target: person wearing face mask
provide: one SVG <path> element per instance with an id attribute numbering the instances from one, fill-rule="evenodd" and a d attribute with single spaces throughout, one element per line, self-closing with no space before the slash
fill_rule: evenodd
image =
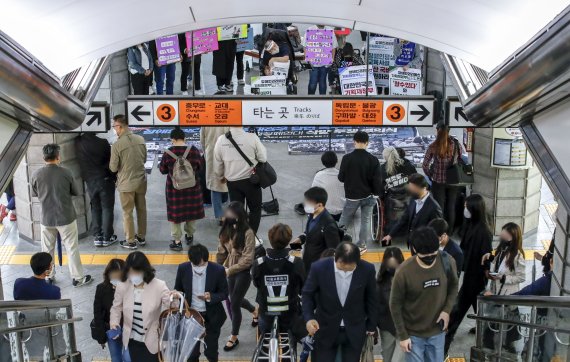
<path id="1" fill-rule="evenodd" d="M 112 362 L 119 362 L 128 361 L 124 357 L 122 340 L 109 338 L 106 333 L 110 328 L 110 315 L 115 293 L 115 289 L 122 279 L 122 274 L 125 264 L 124 260 L 118 259 L 111 259 L 107 265 L 104 272 L 104 281 L 97 286 L 94 300 L 93 309 L 94 317 L 91 323 L 92 336 L 101 346 L 104 350 L 106 343 L 107 345 Z"/>
<path id="2" fill-rule="evenodd" d="M 188 251 L 189 261 L 179 265 L 176 276 L 174 289 L 183 292 L 189 305 L 201 314 L 205 322 L 206 334 L 204 338 L 204 354 L 209 362 L 218 362 L 218 346 L 220 331 L 226 319 L 226 314 L 222 302 L 228 298 L 228 285 L 225 270 L 223 266 L 209 261 L 209 253 L 207 248 L 200 244 L 191 245 Z M 198 343 L 190 356 L 188 362 L 198 362 L 200 355 L 200 343 Z"/>
<path id="3" fill-rule="evenodd" d="M 44 252 L 38 252 L 31 257 L 30 261 L 30 265 L 33 272 L 33 276 L 29 278 L 17 278 L 14 284 L 13 293 L 14 300 L 57 300 L 61 299 L 61 293 L 60 288 L 45 281 L 54 267 L 52 256 L 48 253 Z"/>
<path id="4" fill-rule="evenodd" d="M 302 291 L 302 309 L 307 331 L 311 336 L 315 336 L 315 346 L 311 360 L 317 362 L 329 362 L 334 361 L 338 351 L 343 362 L 358 362 L 367 336 L 374 334 L 376 330 L 378 305 L 374 265 L 360 259 L 360 249 L 355 244 L 348 242 L 343 242 L 336 249 L 334 258 L 325 258 L 314 263 Z"/>
<path id="5" fill-rule="evenodd" d="M 450 319 L 450 324 L 448 333 L 446 336 L 446 354 L 463 319 L 472 306 L 475 314 L 477 311 L 477 298 L 485 289 L 487 281 L 485 270 L 482 261 L 484 255 L 491 253 L 493 236 L 487 220 L 485 201 L 480 194 L 472 194 L 466 198 L 464 212 L 466 223 L 461 233 L 462 237 L 460 245 L 464 256 L 463 270 L 464 274 L 463 279 L 463 283 L 459 291 L 457 299 L 457 303 L 454 307 Z"/>
<path id="6" fill-rule="evenodd" d="M 407 362 L 417 362 L 430 361 L 437 362 L 444 361 L 445 332 L 449 323 L 449 316 L 457 295 L 458 285 L 458 280 L 455 262 L 445 251 L 439 251 L 439 240 L 433 229 L 426 227 L 420 227 L 412 233 L 410 240 L 415 255 L 408 259 L 401 265 L 392 282 L 392 289 L 390 299 L 390 308 L 400 345 Z"/>
<path id="7" fill-rule="evenodd" d="M 128 349 L 132 361 L 158 362 L 159 334 L 160 313 L 169 308 L 171 293 L 164 281 L 155 278 L 155 271 L 145 254 L 138 250 L 129 254 L 126 260 L 121 282 L 116 286 L 115 293 L 110 315 L 110 330 L 119 330 L 122 322 L 122 332 L 114 338 L 122 340 L 123 348 Z"/>
<path id="8" fill-rule="evenodd" d="M 266 41 L 264 49 L 265 50 L 263 58 L 264 64 L 272 68 L 275 62 L 284 63 L 290 61 L 290 50 L 288 44 L 285 42 L 279 42 L 270 39 Z"/>
<path id="9" fill-rule="evenodd" d="M 308 217 L 305 232 L 293 241 L 291 243 L 291 249 L 300 249 L 304 244 L 303 260 L 306 272 L 310 271 L 311 265 L 320 258 L 323 251 L 330 248 L 335 248 L 340 244 L 341 240 L 338 226 L 333 217 L 326 208 L 327 199 L 328 199 L 327 191 L 323 188 L 315 186 L 307 190 L 304 194 L 305 199 L 304 204 L 304 209 Z"/>
<path id="10" fill-rule="evenodd" d="M 448 232 L 449 228 L 447 222 L 442 218 L 438 218 L 431 221 L 428 225 L 431 228 L 435 231 L 439 239 L 440 246 L 440 250 L 447 252 L 451 256 L 452 256 L 456 263 L 457 271 L 459 277 L 462 270 L 463 266 L 464 259 L 463 252 L 457 243 L 449 237 Z"/>
<path id="11" fill-rule="evenodd" d="M 216 256 L 217 263 L 224 266 L 228 277 L 229 297 L 231 304 L 232 326 L 231 336 L 224 347 L 224 351 L 232 351 L 239 343 L 238 337 L 242 319 L 242 315 L 241 308 L 248 310 L 253 316 L 252 326 L 257 326 L 258 310 L 244 297 L 252 282 L 250 271 L 253 262 L 255 251 L 256 238 L 254 232 L 250 227 L 247 221 L 247 216 L 243 204 L 239 202 L 233 201 L 228 206 L 224 214 L 223 223 L 219 235 L 219 241 L 218 250 Z"/>
<path id="12" fill-rule="evenodd" d="M 390 245 L 394 236 L 403 233 L 408 239 L 408 247 L 410 244 L 410 237 L 413 231 L 421 227 L 426 226 L 434 219 L 443 217 L 442 211 L 440 206 L 427 189 L 428 184 L 424 176 L 417 173 L 408 176 L 408 181 L 407 190 L 412 199 L 409 203 L 404 213 L 389 231 L 387 235 L 382 240 L 382 246 Z"/>
<path id="13" fill-rule="evenodd" d="M 378 313 L 378 320 L 377 324 L 379 331 L 382 350 L 382 357 L 384 362 L 404 362 L 404 355 L 398 345 L 397 341 L 395 325 L 391 315 L 389 303 L 392 286 L 392 282 L 396 271 L 404 261 L 404 257 L 402 251 L 396 247 L 389 247 L 385 249 L 377 278 L 377 288 L 379 304 Z"/>

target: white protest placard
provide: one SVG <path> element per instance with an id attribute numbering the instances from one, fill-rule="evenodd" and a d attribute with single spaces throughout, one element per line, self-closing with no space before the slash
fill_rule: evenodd
<path id="1" fill-rule="evenodd" d="M 414 96 L 422 94 L 422 73 L 420 69 L 412 69 L 412 68 L 405 70 L 400 66 L 389 73 L 390 87 L 390 95 L 397 95 Z"/>
<path id="2" fill-rule="evenodd" d="M 332 100 L 266 100 L 242 100 L 242 117 L 244 126 L 293 124 L 298 125 L 312 125 L 316 126 L 332 124 Z"/>
<path id="3" fill-rule="evenodd" d="M 367 65 L 360 65 L 358 66 L 353 66 L 339 69 L 339 75 L 342 95 L 367 95 L 367 78 L 366 73 Z M 377 95 L 376 87 L 374 83 L 374 78 L 372 68 L 368 67 L 368 95 Z"/>
<path id="4" fill-rule="evenodd" d="M 286 78 L 282 76 L 262 76 L 258 77 L 251 77 L 251 90 L 252 94 L 261 95 L 286 95 Z"/>
<path id="5" fill-rule="evenodd" d="M 371 37 L 369 40 L 369 64 L 372 65 L 375 81 L 377 87 L 389 87 L 389 74 L 390 68 L 395 66 L 394 57 L 394 48 L 395 38 L 391 37 Z"/>
<path id="6" fill-rule="evenodd" d="M 271 74 L 273 76 L 281 76 L 286 78 L 288 75 L 289 70 L 290 66 L 290 62 L 288 61 L 286 62 L 274 62 L 272 63 Z"/>

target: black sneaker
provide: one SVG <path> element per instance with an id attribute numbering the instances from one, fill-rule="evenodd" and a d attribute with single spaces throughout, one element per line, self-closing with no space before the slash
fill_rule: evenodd
<path id="1" fill-rule="evenodd" d="M 187 245 L 191 245 L 194 241 L 194 237 L 193 235 L 189 236 L 186 233 L 185 236 L 185 240 Z"/>
<path id="2" fill-rule="evenodd" d="M 129 242 L 126 240 L 122 240 L 119 242 L 120 246 L 121 246 L 128 249 L 137 249 L 137 247 L 138 247 L 136 242 Z"/>
<path id="3" fill-rule="evenodd" d="M 297 203 L 299 204 L 295 204 L 294 209 L 295 212 L 300 215 L 306 215 L 306 212 L 305 212 L 303 203 Z"/>
<path id="4" fill-rule="evenodd" d="M 171 244 L 169 246 L 170 250 L 175 251 L 182 251 L 183 249 L 182 243 L 176 243 L 175 241 L 171 241 Z"/>
<path id="5" fill-rule="evenodd" d="M 72 283 L 74 287 L 80 287 L 88 284 L 92 282 L 93 280 L 94 279 L 90 276 L 92 275 L 85 275 L 84 277 L 78 280 L 76 280 L 74 279 Z"/>
<path id="6" fill-rule="evenodd" d="M 135 235 L 135 240 L 138 244 L 140 246 L 145 246 L 146 244 L 146 242 L 145 238 L 143 238 L 137 235 Z"/>
<path id="7" fill-rule="evenodd" d="M 116 235 L 112 235 L 108 240 L 104 240 L 103 239 L 101 247 L 107 247 L 111 245 L 112 245 L 118 241 L 118 239 Z"/>
<path id="8" fill-rule="evenodd" d="M 103 236 L 95 236 L 94 241 L 94 245 L 95 247 L 99 247 L 103 246 Z"/>

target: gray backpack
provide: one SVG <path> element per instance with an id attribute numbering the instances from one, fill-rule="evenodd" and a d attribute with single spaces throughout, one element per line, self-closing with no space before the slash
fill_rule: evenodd
<path id="1" fill-rule="evenodd" d="M 192 166 L 190 162 L 187 158 L 190 151 L 190 147 L 187 147 L 183 155 L 182 156 L 178 156 L 168 149 L 165 150 L 165 153 L 171 156 L 175 161 L 174 167 L 170 176 L 172 181 L 173 187 L 177 190 L 181 190 L 194 187 L 196 184 L 196 177 Z"/>

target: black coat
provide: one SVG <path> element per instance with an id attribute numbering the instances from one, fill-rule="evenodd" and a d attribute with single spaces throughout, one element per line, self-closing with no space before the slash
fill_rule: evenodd
<path id="1" fill-rule="evenodd" d="M 222 302 L 228 298 L 228 285 L 224 267 L 216 263 L 208 262 L 206 273 L 205 292 L 209 292 L 211 297 L 210 302 L 206 302 L 206 329 L 213 328 L 220 329 L 226 319 L 226 314 Z M 189 261 L 179 265 L 176 276 L 174 289 L 185 293 L 186 300 L 191 306 L 192 292 L 192 265 Z"/>
<path id="2" fill-rule="evenodd" d="M 481 264 L 482 256 L 492 252 L 492 242 L 493 236 L 490 230 L 482 224 L 473 225 L 468 221 L 460 244 L 464 257 L 463 268 L 464 273 L 463 284 L 461 289 L 467 291 L 477 294 L 484 290 L 487 282 L 485 275 L 485 269 Z"/>
<path id="3" fill-rule="evenodd" d="M 384 331 L 389 331 L 392 335 L 396 335 L 395 326 L 391 314 L 389 302 L 390 302 L 390 296 L 392 284 L 393 276 L 386 273 L 380 282 L 377 282 L 378 304 L 378 320 L 377 324 L 379 330 Z"/>
<path id="4" fill-rule="evenodd" d="M 456 263 L 458 277 L 463 269 L 464 257 L 463 252 L 459 245 L 453 240 L 449 239 L 447 244 L 444 248 L 445 253 L 446 252 L 453 257 Z"/>
<path id="5" fill-rule="evenodd" d="M 112 284 L 103 282 L 98 285 L 97 284 L 94 302 L 94 317 L 93 321 L 96 331 L 93 336 L 99 344 L 103 344 L 107 342 L 106 331 L 110 329 L 109 325 L 110 315 L 110 310 L 113 304 L 115 290 Z"/>
<path id="6" fill-rule="evenodd" d="M 76 155 L 78 159 L 82 178 L 87 182 L 109 178 L 114 178 L 113 174 L 109 169 L 109 165 L 111 154 L 111 146 L 107 140 L 100 138 L 93 134 L 85 133 L 75 138 L 75 147 Z"/>
<path id="7" fill-rule="evenodd" d="M 314 263 L 302 292 L 302 309 L 305 322 L 316 319 L 320 327 L 317 336 L 317 343 L 326 346 L 330 346 L 336 341 L 342 319 L 343 320 L 348 338 L 351 344 L 356 347 L 361 347 L 366 337 L 366 331 L 375 331 L 377 324 L 377 311 L 378 305 L 374 265 L 365 261 L 359 261 L 353 274 L 346 301 L 343 307 L 339 299 L 336 286 L 334 266 L 334 258 L 330 257 Z"/>
<path id="8" fill-rule="evenodd" d="M 392 228 L 387 235 L 394 236 L 401 233 L 406 234 L 409 240 L 409 232 L 423 226 L 427 226 L 433 219 L 444 217 L 440 206 L 430 193 L 423 206 L 416 216 L 415 212 L 416 204 L 415 200 L 410 201 L 404 213 L 396 224 Z"/>
<path id="9" fill-rule="evenodd" d="M 213 65 L 212 74 L 220 78 L 227 79 L 232 78 L 232 73 L 227 73 L 231 70 L 233 73 L 233 63 L 235 62 L 235 58 L 237 46 L 236 40 L 225 40 L 219 42 L 219 47 L 217 51 L 213 51 Z"/>
<path id="10" fill-rule="evenodd" d="M 303 260 L 307 274 L 311 268 L 311 264 L 320 259 L 320 257 L 323 251 L 330 248 L 336 248 L 340 242 L 340 236 L 338 226 L 336 222 L 326 209 L 319 217 L 316 225 L 309 232 L 308 229 L 309 222 L 311 219 L 311 215 L 309 218 L 306 225 L 305 233 L 299 237 L 304 246 Z"/>

